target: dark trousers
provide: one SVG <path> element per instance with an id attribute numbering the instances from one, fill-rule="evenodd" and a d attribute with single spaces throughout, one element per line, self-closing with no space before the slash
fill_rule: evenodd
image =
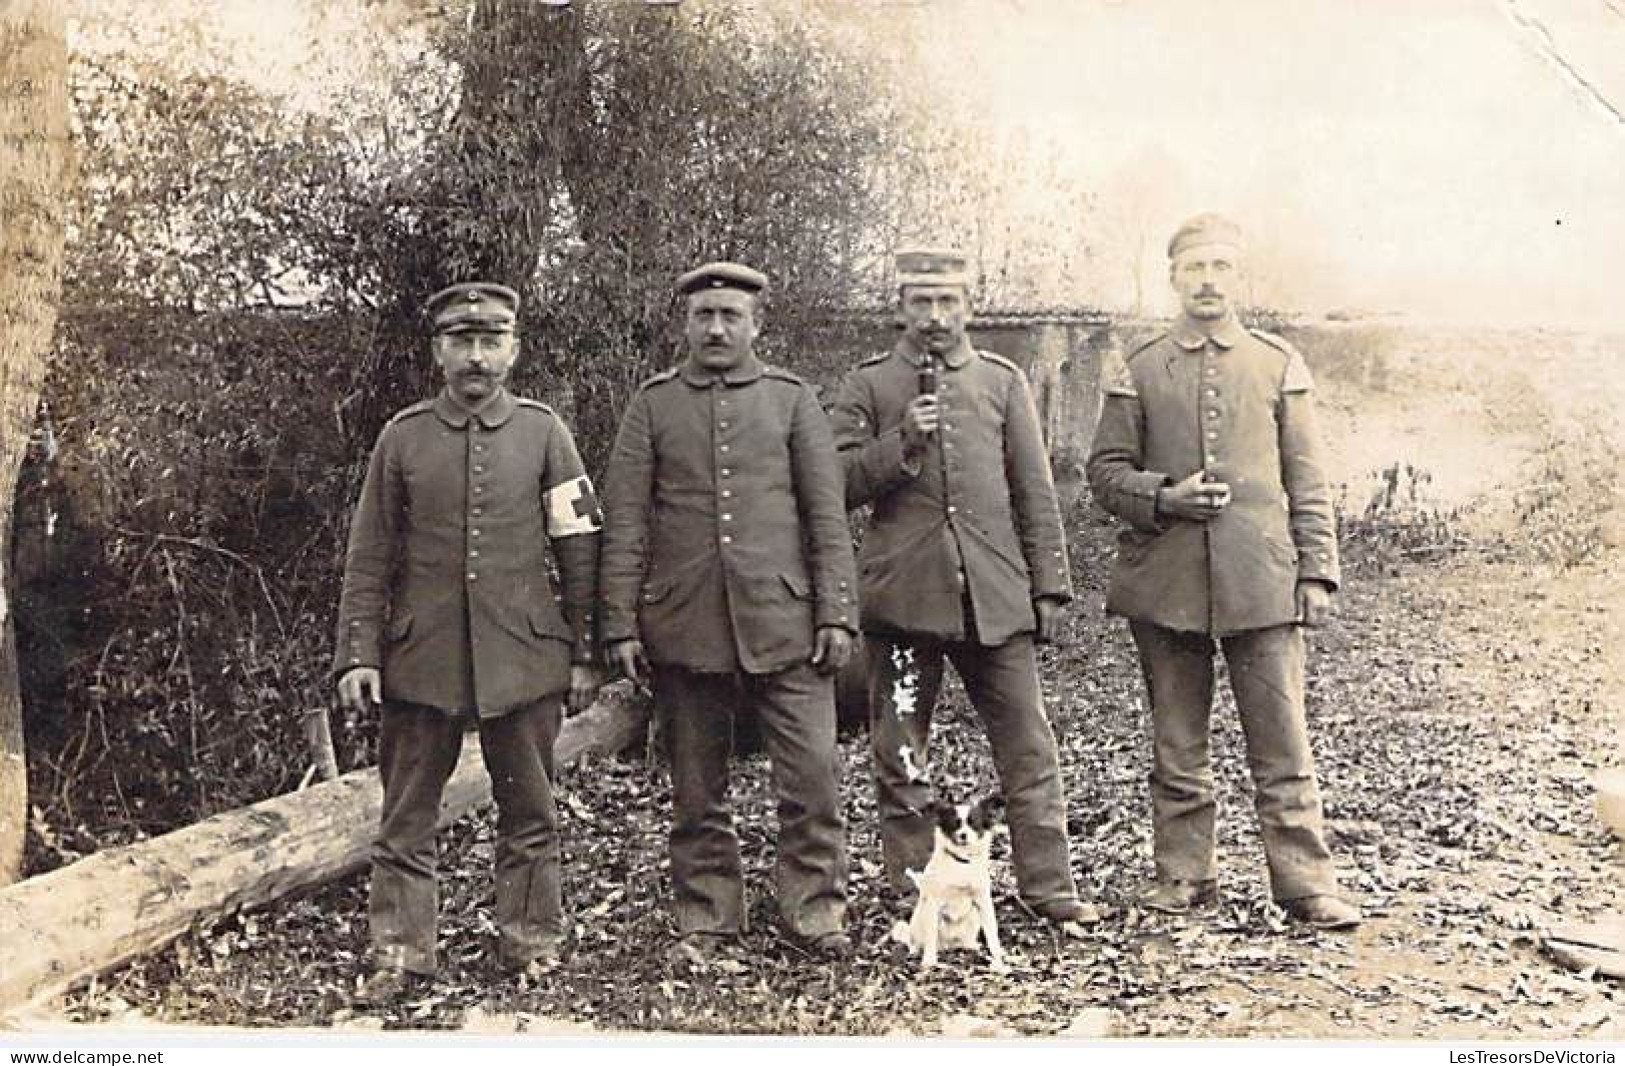
<path id="1" fill-rule="evenodd" d="M 376 963 L 426 974 L 435 971 L 438 894 L 436 871 L 436 828 L 442 791 L 458 760 L 466 718 L 436 708 L 390 701 L 383 708 L 378 763 L 384 791 L 381 825 L 372 850 L 370 929 Z M 520 707 L 500 716 L 478 719 L 481 750 L 498 811 L 495 863 L 495 918 L 502 964 L 521 967 L 536 955 L 541 945 L 563 935 L 558 824 L 552 785 L 554 771 L 553 750 L 561 723 L 562 701 L 556 695 Z"/>
<path id="2" fill-rule="evenodd" d="M 954 665 L 986 732 L 1006 803 L 1016 877 L 1021 896 L 1029 905 L 1038 906 L 1078 898 L 1070 867 L 1064 800 L 1055 739 L 1043 709 L 1032 638 L 1024 633 L 992 648 L 973 642 L 867 637 L 872 744 L 885 868 L 892 889 L 910 895 L 914 890 L 906 871 L 922 871 L 933 848 L 932 822 L 921 812 L 930 799 L 929 754 L 931 719 L 940 692 L 945 659 Z"/>
<path id="3" fill-rule="evenodd" d="M 672 768 L 674 804 L 670 849 L 676 920 L 680 932 L 737 933 L 746 930 L 747 912 L 739 848 L 727 801 L 734 715 L 738 706 L 754 706 L 760 721 L 778 803 L 779 830 L 775 874 L 776 901 L 783 923 L 795 936 L 812 937 L 841 930 L 845 918 L 847 864 L 844 823 L 837 786 L 836 726 L 832 679 L 802 664 L 770 674 L 704 673 L 664 665 L 654 668 L 653 683 L 657 712 L 662 716 Z"/>
<path id="4" fill-rule="evenodd" d="M 1323 816 L 1306 724 L 1304 678 L 1305 648 L 1297 626 L 1285 625 L 1220 638 L 1242 726 L 1274 899 L 1283 901 L 1337 892 L 1336 875 L 1325 840 Z M 1214 689 L 1215 640 L 1205 634 L 1181 632 L 1142 622 L 1130 622 L 1149 691 L 1153 732 L 1153 768 L 1151 774 L 1156 875 L 1162 879 L 1207 880 L 1216 878 L 1214 785 L 1210 749 L 1210 720 Z"/>

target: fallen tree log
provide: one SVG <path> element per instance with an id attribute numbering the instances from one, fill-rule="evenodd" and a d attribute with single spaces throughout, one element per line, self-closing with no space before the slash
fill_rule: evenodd
<path id="1" fill-rule="evenodd" d="M 160 947 L 193 927 L 357 870 L 365 863 L 382 802 L 376 769 L 367 768 L 309 788 L 215 816 L 164 836 L 98 853 L 70 865 L 0 890 L 0 1012 L 46 1000 L 76 982 Z M 588 752 L 613 752 L 637 740 L 647 722 L 648 708 L 626 683 L 608 687 L 592 709 L 565 722 L 555 749 L 558 765 L 567 766 Z M 440 821 L 445 826 L 489 799 L 491 786 L 478 750 L 478 737 L 470 734 L 444 796 Z"/>

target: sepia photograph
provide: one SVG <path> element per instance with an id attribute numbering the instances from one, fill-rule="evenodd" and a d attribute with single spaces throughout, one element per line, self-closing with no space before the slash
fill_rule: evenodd
<path id="1" fill-rule="evenodd" d="M 16 1062 L 162 1064 L 162 1048 L 297 1038 L 334 1057 L 434 1040 L 596 1048 L 699 1037 L 720 1047 L 945 1045 L 987 1039 L 1121 1056 L 1186 1041 L 1271 1052 L 1332 1041 L 1440 1058 L 1493 1042 L 1531 1062 L 1614 1062 L 1625 1038 L 1625 5 L 1613 0 L 295 0 L 0 0 L 0 1043 Z M 160 1057 L 88 1059 L 92 1047 Z"/>

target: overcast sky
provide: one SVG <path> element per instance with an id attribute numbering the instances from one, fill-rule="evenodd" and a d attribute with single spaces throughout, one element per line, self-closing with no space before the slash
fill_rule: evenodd
<path id="1" fill-rule="evenodd" d="M 989 143 L 1018 139 L 1061 156 L 1067 171 L 1101 192 L 1103 211 L 1140 199 L 1157 247 L 1181 217 L 1215 208 L 1237 215 L 1297 300 L 1310 309 L 1340 307 L 1402 311 L 1422 317 L 1510 324 L 1625 325 L 1625 0 L 914 0 L 845 0 L 851 3 L 893 3 L 922 29 L 922 60 L 958 87 L 954 106 L 969 109 Z M 217 31 L 248 38 L 263 81 L 309 54 L 308 1 L 219 0 Z M 1121 306 L 1133 289 L 1126 255 L 1103 233 L 1104 272 L 1088 301 Z M 1142 270 L 1149 296 L 1167 292 L 1159 250 Z M 1012 196 L 1043 204 L 1045 188 L 1011 178 Z"/>
<path id="2" fill-rule="evenodd" d="M 1223 4 L 1194 0 L 928 0 L 925 7 L 943 20 L 931 56 L 974 86 L 990 131 L 1017 129 L 1060 146 L 1070 165 L 1100 187 L 1132 191 L 1146 175 L 1160 239 L 1183 216 L 1211 207 L 1233 212 L 1256 237 L 1296 259 L 1304 292 L 1322 306 L 1357 306 L 1452 319 L 1625 326 L 1625 118 L 1625 0 L 1250 0 Z M 1157 263 L 1156 291 L 1166 289 Z"/>

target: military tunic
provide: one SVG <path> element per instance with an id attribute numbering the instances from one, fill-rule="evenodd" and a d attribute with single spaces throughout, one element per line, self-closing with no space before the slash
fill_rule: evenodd
<path id="1" fill-rule="evenodd" d="M 945 354 L 938 392 L 942 426 L 917 473 L 906 469 L 899 425 L 905 408 L 918 394 L 919 354 L 905 341 L 893 351 L 867 360 L 847 378 L 832 413 L 837 445 L 845 457 L 847 506 L 873 505 L 859 560 L 864 629 L 955 639 L 966 638 L 965 599 L 969 601 L 978 641 L 991 647 L 1035 626 L 1033 598 L 1071 599 L 1070 572 L 1048 456 L 1024 373 L 1007 359 L 963 344 Z"/>
<path id="2" fill-rule="evenodd" d="M 1035 598 L 1071 599 L 1070 574 L 1056 494 L 1034 404 L 1023 371 L 1002 357 L 961 344 L 943 355 L 937 390 L 940 424 L 916 466 L 905 453 L 900 426 L 906 406 L 919 394 L 920 351 L 905 337 L 892 352 L 867 360 L 847 376 L 832 412 L 837 444 L 845 461 L 847 506 L 871 506 L 860 558 L 862 624 L 867 638 L 872 744 L 886 871 L 893 888 L 907 894 L 913 886 L 906 873 L 923 869 L 932 849 L 932 824 L 922 813 L 931 795 L 929 776 L 930 727 L 946 661 L 952 661 L 986 730 L 1005 797 L 1019 891 L 1029 904 L 1040 908 L 1076 901 L 1055 739 L 1044 712 L 1034 650 Z"/>
<path id="3" fill-rule="evenodd" d="M 1104 375 L 1105 400 L 1087 471 L 1098 502 L 1127 521 L 1106 606 L 1113 612 L 1173 629 L 1222 635 L 1294 622 L 1296 585 L 1300 579 L 1316 579 L 1335 589 L 1339 576 L 1333 505 L 1314 417 L 1311 376 L 1300 354 L 1277 336 L 1244 329 L 1232 319 L 1215 331 L 1210 344 L 1193 326 L 1178 327 L 1144 345 Z M 1207 523 L 1161 521 L 1154 513 L 1155 491 L 1199 471 L 1231 487 L 1230 503 Z"/>
<path id="4" fill-rule="evenodd" d="M 386 698 L 490 716 L 568 688 L 571 660 L 591 661 L 594 655 L 592 612 L 600 518 L 594 496 L 570 433 L 548 406 L 503 392 L 472 417 L 446 395 L 405 408 L 381 432 L 350 528 L 334 665 L 337 674 L 359 666 L 381 667 Z"/>
<path id="5" fill-rule="evenodd" d="M 668 370 L 643 385 L 624 413 L 605 477 L 606 524 L 601 572 L 602 641 L 641 637 L 651 661 L 698 671 L 769 673 L 810 657 L 815 626 L 835 625 L 857 632 L 851 540 L 828 422 L 811 388 L 793 375 L 751 359 L 720 377 L 695 368 Z"/>

